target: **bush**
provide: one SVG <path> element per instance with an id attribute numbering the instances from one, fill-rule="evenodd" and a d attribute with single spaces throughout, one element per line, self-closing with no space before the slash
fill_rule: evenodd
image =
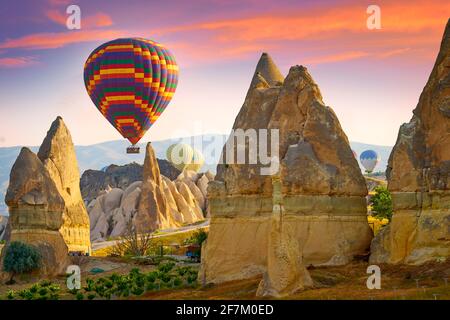
<path id="1" fill-rule="evenodd" d="M 7 294 L 7 299 L 12 300 L 18 299 L 27 300 L 58 300 L 59 298 L 60 289 L 59 285 L 52 283 L 48 281 L 42 281 L 42 282 L 34 284 L 29 288 L 18 291 L 17 293 L 11 290 Z"/>
<path id="2" fill-rule="evenodd" d="M 158 266 L 158 270 L 163 273 L 167 273 L 172 270 L 175 265 L 176 264 L 172 262 L 168 262 L 168 263 L 161 264 Z"/>
<path id="3" fill-rule="evenodd" d="M 83 293 L 79 292 L 77 292 L 76 295 L 76 299 L 79 300 L 83 300 L 84 298 L 84 297 Z"/>
<path id="4" fill-rule="evenodd" d="M 201 246 L 203 242 L 207 239 L 208 233 L 206 232 L 202 229 L 201 229 L 197 231 L 193 233 L 193 234 L 186 242 L 186 244 L 196 244 Z"/>
<path id="5" fill-rule="evenodd" d="M 387 188 L 382 186 L 375 187 L 375 194 L 370 198 L 370 202 L 372 209 L 375 213 L 375 217 L 381 219 L 385 218 L 390 221 L 392 217 L 393 209 L 392 198 L 390 193 Z"/>
<path id="6" fill-rule="evenodd" d="M 3 263 L 3 270 L 12 274 L 9 283 L 13 283 L 15 281 L 13 279 L 16 274 L 21 274 L 31 272 L 37 269 L 41 266 L 41 262 L 42 258 L 40 253 L 35 247 L 18 241 L 14 241 L 7 246 Z"/>

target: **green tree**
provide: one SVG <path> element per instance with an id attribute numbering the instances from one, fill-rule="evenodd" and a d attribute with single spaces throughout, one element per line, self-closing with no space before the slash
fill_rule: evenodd
<path id="1" fill-rule="evenodd" d="M 382 219 L 382 218 L 386 218 L 391 221 L 393 210 L 392 198 L 390 193 L 385 186 L 379 186 L 375 188 L 375 194 L 370 198 L 370 202 L 372 209 L 375 213 L 375 217 Z"/>
<path id="2" fill-rule="evenodd" d="M 27 273 L 37 269 L 41 266 L 41 262 L 42 258 L 40 252 L 33 246 L 17 241 L 12 241 L 6 248 L 3 264 L 3 271 L 11 273 L 11 277 L 8 283 L 10 284 L 14 283 L 14 275 L 19 274 Z"/>
<path id="3" fill-rule="evenodd" d="M 208 234 L 203 229 L 199 229 L 201 230 L 195 231 L 190 240 L 190 243 L 201 245 L 207 238 Z"/>

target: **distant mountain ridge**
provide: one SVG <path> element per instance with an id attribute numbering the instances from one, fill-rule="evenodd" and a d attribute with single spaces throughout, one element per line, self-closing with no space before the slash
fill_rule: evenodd
<path id="1" fill-rule="evenodd" d="M 89 169 L 100 170 L 112 164 L 119 165 L 123 165 L 135 162 L 143 165 L 144 156 L 145 143 L 138 144 L 141 148 L 141 154 L 126 154 L 125 150 L 129 146 L 129 142 L 124 140 L 115 140 L 86 146 L 82 145 L 76 145 L 75 147 L 79 168 L 81 173 Z M 205 164 L 200 171 L 205 171 L 209 170 L 215 173 L 217 163 L 221 153 L 222 148 L 226 141 L 228 135 L 220 134 L 207 134 L 202 135 L 162 140 L 151 142 L 158 159 L 166 159 L 166 150 L 172 144 L 181 142 L 188 143 L 201 150 L 205 157 Z M 7 208 L 4 202 L 4 198 L 9 182 L 9 175 L 12 167 L 22 147 L 17 146 L 15 147 L 0 147 L 0 215 L 7 215 Z M 391 146 L 386 146 L 374 145 L 357 142 L 350 142 L 352 149 L 357 153 L 358 157 L 364 150 L 371 149 L 377 152 L 381 158 L 380 163 L 376 166 L 375 171 L 384 171 L 387 165 L 387 161 L 392 148 Z M 38 146 L 30 147 L 33 152 L 38 152 Z"/>

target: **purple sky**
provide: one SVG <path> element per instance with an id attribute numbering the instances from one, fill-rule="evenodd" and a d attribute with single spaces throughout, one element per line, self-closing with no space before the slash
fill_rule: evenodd
<path id="1" fill-rule="evenodd" d="M 0 71 L 1 115 L 0 146 L 40 144 L 53 119 L 60 114 L 70 128 L 75 144 L 90 144 L 107 140 L 121 139 L 120 135 L 96 109 L 85 91 L 82 76 L 84 62 L 92 50 L 102 43 L 116 38 L 140 36 L 163 43 L 173 52 L 180 67 L 180 81 L 173 100 L 154 126 L 145 135 L 141 142 L 202 133 L 228 133 L 241 106 L 259 56 L 264 51 L 269 52 L 285 76 L 291 65 L 302 64 L 306 66 L 321 89 L 325 103 L 333 108 L 350 140 L 376 144 L 394 145 L 400 123 L 407 122 L 431 71 L 450 10 L 450 1 L 376 1 L 381 9 L 381 30 L 368 30 L 366 24 L 368 3 L 361 1 L 239 1 L 235 0 L 173 1 L 115 1 L 109 0 L 81 1 L 49 0 L 45 1 L 7 1 L 0 12 Z M 65 23 L 67 16 L 66 9 L 69 4 L 78 4 L 82 10 L 81 30 L 67 30 Z"/>

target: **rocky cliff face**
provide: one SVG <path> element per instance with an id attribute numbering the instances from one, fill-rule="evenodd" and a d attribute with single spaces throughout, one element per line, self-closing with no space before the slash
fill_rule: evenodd
<path id="1" fill-rule="evenodd" d="M 158 229 L 177 227 L 183 224 L 192 223 L 204 219 L 204 211 L 201 204 L 206 203 L 206 184 L 214 178 L 209 174 L 191 174 L 183 173 L 173 181 L 161 174 L 159 166 L 152 147 L 148 143 L 143 170 L 143 181 L 136 181 L 132 183 L 125 189 L 117 188 L 109 188 L 101 192 L 97 198 L 89 203 L 88 208 L 91 224 L 91 239 L 95 241 L 113 237 L 122 236 L 127 230 L 127 226 L 130 221 L 139 232 L 149 232 Z"/>
<path id="2" fill-rule="evenodd" d="M 402 125 L 399 131 L 397 140 L 389 159 L 387 171 L 388 187 L 392 194 L 394 209 L 393 219 L 389 226 L 383 229 L 374 240 L 371 247 L 372 254 L 370 260 L 374 263 L 404 263 L 417 264 L 432 260 L 444 259 L 450 257 L 450 22 L 448 22 L 445 31 L 438 56 L 428 81 L 421 94 L 417 106 L 414 110 L 411 121 Z"/>
<path id="3" fill-rule="evenodd" d="M 60 231 L 64 222 L 65 202 L 49 172 L 39 158 L 27 148 L 23 148 L 13 166 L 10 176 L 10 181 L 5 200 L 9 209 L 10 241 L 21 241 L 36 246 L 43 256 L 43 267 L 42 272 L 46 274 L 56 274 L 64 272 L 68 261 L 68 248 Z"/>
<path id="4" fill-rule="evenodd" d="M 80 190 L 80 179 L 78 165 L 72 140 L 70 133 L 63 121 L 61 117 L 58 117 L 52 124 L 38 152 L 38 157 L 48 171 L 65 203 L 63 219 L 63 223 L 60 230 L 68 246 L 70 251 L 90 252 L 90 236 L 89 217 L 82 198 Z"/>
<path id="5" fill-rule="evenodd" d="M 99 193 L 110 188 L 118 188 L 125 190 L 128 186 L 137 181 L 142 181 L 143 167 L 142 165 L 135 163 L 132 163 L 121 166 L 115 165 L 114 164 L 109 166 L 104 170 L 87 170 L 82 174 L 80 182 L 81 194 L 86 203 L 89 203 L 99 195 Z M 161 174 L 173 180 L 181 173 L 178 169 L 174 168 L 167 160 L 157 159 Z"/>
<path id="6" fill-rule="evenodd" d="M 285 80 L 281 82 L 278 70 L 267 54 L 262 54 L 243 105 L 235 121 L 233 129 L 278 129 L 279 137 L 278 172 L 275 164 L 271 175 L 262 174 L 267 167 L 260 154 L 255 154 L 248 142 L 228 141 L 222 153 L 226 163 L 218 165 L 216 180 L 208 186 L 208 198 L 211 217 L 210 231 L 205 250 L 205 257 L 202 262 L 202 277 L 208 282 L 219 282 L 250 277 L 267 272 L 269 255 L 274 256 L 278 249 L 288 258 L 283 268 L 302 265 L 292 259 L 299 256 L 305 265 L 337 265 L 347 263 L 354 256 L 368 249 L 372 235 L 366 216 L 366 202 L 367 188 L 363 177 L 350 148 L 348 140 L 331 108 L 324 105 L 319 89 L 304 66 L 293 66 Z M 271 246 L 269 239 L 275 224 L 270 222 L 273 215 L 273 174 L 280 177 L 283 235 L 275 234 L 272 239 L 289 239 L 290 247 L 299 249 L 297 254 Z M 229 153 L 236 153 L 240 148 L 245 150 L 247 160 L 253 155 L 257 160 L 257 164 L 243 164 L 229 163 L 227 159 Z M 298 270 L 290 270 L 305 279 Z M 277 135 L 269 133 L 268 141 Z M 277 156 L 275 147 L 270 156 Z"/>

